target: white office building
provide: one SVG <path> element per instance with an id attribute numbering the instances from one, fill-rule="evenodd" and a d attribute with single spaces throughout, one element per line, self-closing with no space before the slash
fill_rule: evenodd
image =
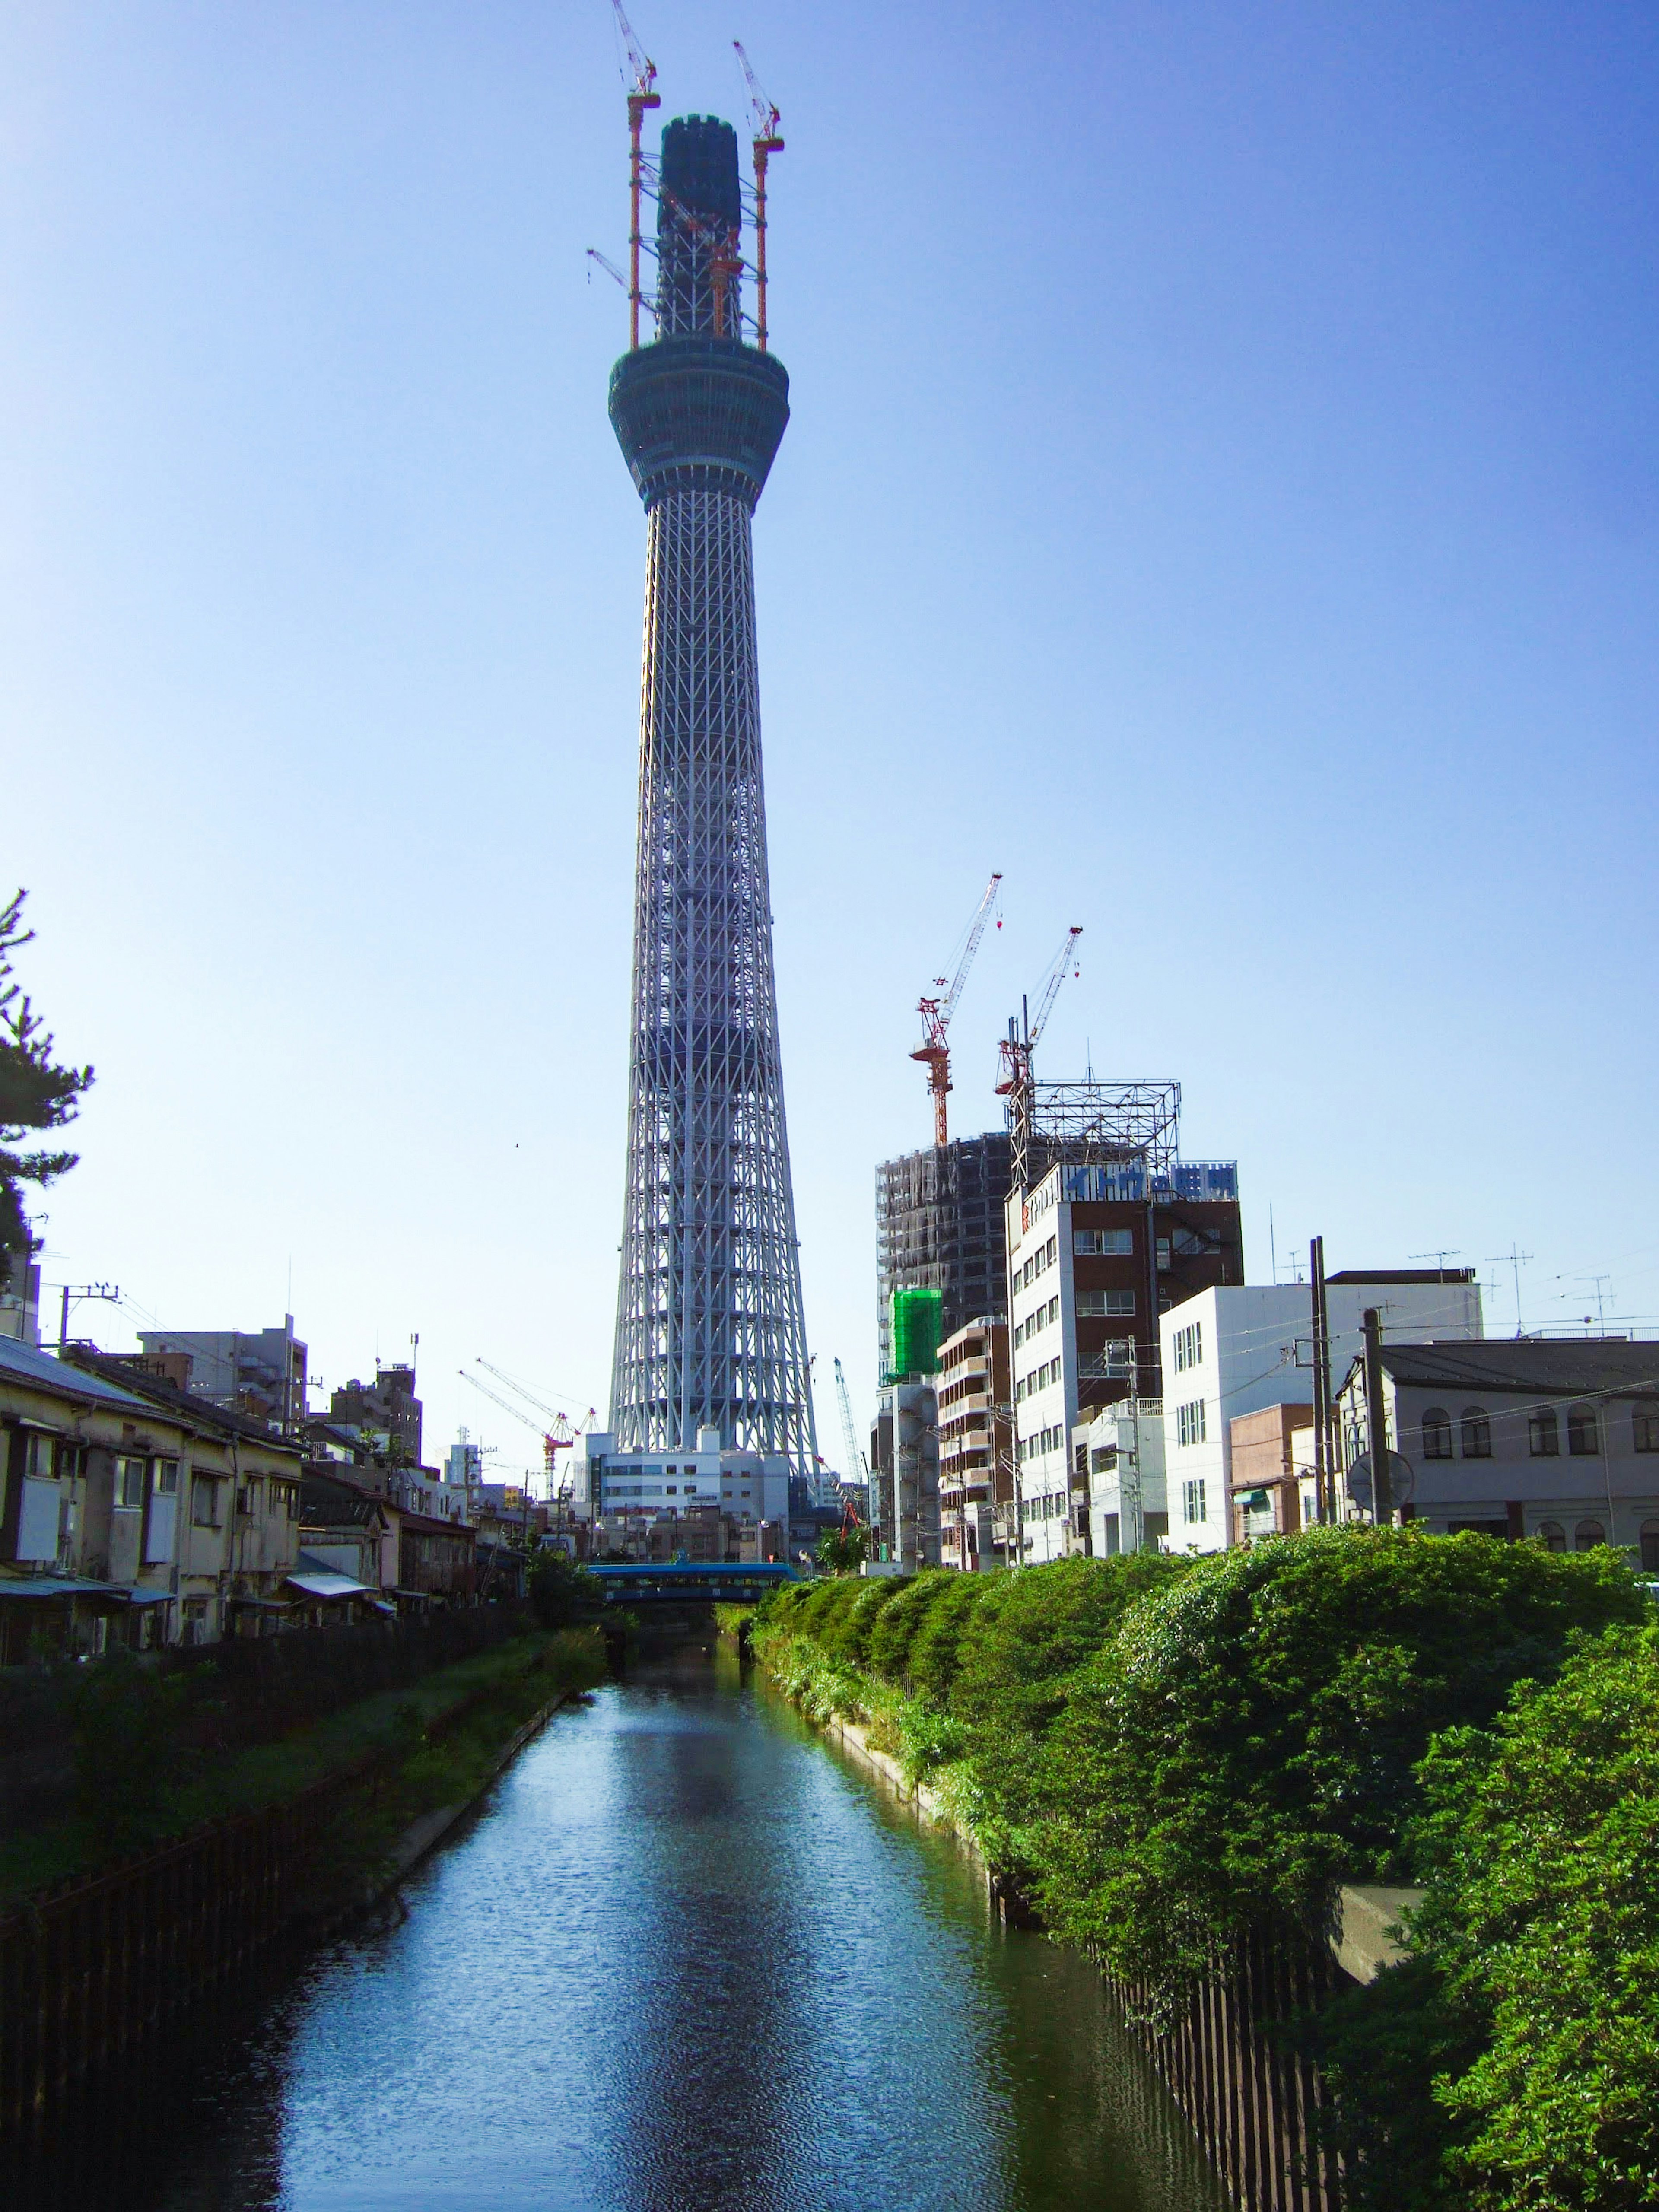
<path id="1" fill-rule="evenodd" d="M 1160 1335 L 1170 1549 L 1212 1551 L 1227 1547 L 1232 1526 L 1231 1423 L 1235 1417 L 1279 1404 L 1310 1404 L 1313 1400 L 1311 1294 L 1307 1285 L 1212 1288 L 1200 1292 L 1161 1316 Z M 1363 1312 L 1372 1306 L 1379 1310 L 1383 1340 L 1419 1345 L 1484 1337 L 1480 1289 L 1472 1269 L 1342 1272 L 1327 1278 L 1332 1382 L 1338 1388 L 1363 1347 Z"/>
<path id="2" fill-rule="evenodd" d="M 716 1505 L 736 1522 L 788 1522 L 790 1462 L 781 1454 L 762 1455 L 748 1449 L 721 1450 L 718 1428 L 700 1429 L 696 1449 L 618 1450 L 613 1432 L 592 1431 L 578 1437 L 571 1453 L 572 1512 L 580 1522 L 619 1516 L 647 1520 L 682 1516 L 692 1510 Z"/>

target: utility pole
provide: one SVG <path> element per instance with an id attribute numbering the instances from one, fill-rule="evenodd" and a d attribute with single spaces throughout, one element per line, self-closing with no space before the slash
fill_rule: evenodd
<path id="1" fill-rule="evenodd" d="M 94 1285 L 73 1285 L 66 1284 L 63 1286 L 58 1347 L 60 1356 L 66 1351 L 68 1340 L 68 1324 L 71 1304 L 88 1300 L 98 1300 L 117 1304 L 122 1297 L 118 1287 L 101 1283 Z"/>
<path id="2" fill-rule="evenodd" d="M 1377 1308 L 1369 1308 L 1363 1314 L 1364 1378 L 1370 1460 L 1372 1463 L 1373 1520 L 1376 1526 L 1387 1525 L 1392 1522 L 1393 1501 L 1389 1472 L 1382 1370 L 1381 1357 L 1381 1320 Z"/>
<path id="3" fill-rule="evenodd" d="M 1331 1390 L 1325 1297 L 1325 1276 L 1322 1236 L 1310 1240 L 1310 1265 L 1313 1367 L 1316 1519 L 1321 1522 L 1335 1521 L 1334 1479 L 1330 1431 Z"/>

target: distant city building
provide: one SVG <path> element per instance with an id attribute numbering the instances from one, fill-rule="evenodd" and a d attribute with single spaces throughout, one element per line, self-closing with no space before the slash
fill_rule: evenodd
<path id="1" fill-rule="evenodd" d="M 1236 1481 L 1232 1464 L 1232 1425 L 1238 1417 L 1281 1404 L 1312 1405 L 1310 1290 L 1297 1285 L 1248 1286 L 1224 1283 L 1188 1297 L 1160 1317 L 1161 1357 L 1172 1549 L 1219 1550 L 1246 1533 L 1264 1533 L 1284 1517 L 1256 1520 L 1254 1528 L 1241 1522 L 1233 1504 L 1236 1491 L 1253 1492 L 1263 1486 L 1255 1461 L 1247 1484 Z M 1362 1312 L 1370 1306 L 1380 1310 L 1384 1340 L 1414 1342 L 1477 1340 L 1483 1336 L 1481 1292 L 1472 1269 L 1343 1271 L 1327 1277 L 1333 1384 L 1340 1381 L 1362 1346 Z"/>
<path id="2" fill-rule="evenodd" d="M 391 1457 L 418 1465 L 422 1457 L 422 1407 L 416 1391 L 416 1370 L 408 1364 L 378 1364 L 372 1386 L 355 1378 L 331 1394 L 328 1419 L 331 1425 L 355 1431 L 374 1442 L 377 1449 Z"/>
<path id="3" fill-rule="evenodd" d="M 40 1343 L 39 1308 L 41 1269 L 31 1253 L 0 1253 L 0 1335 L 37 1348 Z"/>
<path id="4" fill-rule="evenodd" d="M 283 1327 L 254 1333 L 236 1331 L 140 1331 L 137 1337 L 143 1353 L 152 1359 L 166 1358 L 173 1364 L 164 1370 L 196 1396 L 285 1433 L 297 1427 L 307 1418 L 307 1346 L 294 1335 L 293 1316 L 287 1316 Z M 190 1362 L 187 1370 L 179 1368 L 180 1359 Z"/>
<path id="5" fill-rule="evenodd" d="M 1606 1543 L 1624 1551 L 1650 1573 L 1659 1573 L 1659 1342 L 1592 1339 L 1565 1340 L 1512 1340 L 1384 1343 L 1381 1357 L 1388 1445 L 1406 1462 L 1395 1476 L 1400 1515 L 1436 1534 L 1471 1530 L 1499 1537 L 1536 1539 L 1553 1551 L 1584 1551 Z M 1349 1516 L 1370 1511 L 1370 1492 L 1352 1470 L 1370 1445 L 1362 1361 L 1338 1376 L 1337 1414 L 1344 1468 L 1343 1507 Z"/>
<path id="6" fill-rule="evenodd" d="M 1090 1540 L 1089 1468 L 1073 1432 L 1103 1408 L 1132 1395 L 1167 1398 L 1160 1360 L 1159 1315 L 1208 1285 L 1243 1284 L 1243 1260 L 1236 1164 L 1172 1161 L 1161 1170 L 1143 1156 L 1050 1165 L 1032 1189 L 1012 1193 L 1006 1205 L 1016 1491 L 1024 1556 L 1033 1563 L 1085 1548 Z"/>
<path id="7" fill-rule="evenodd" d="M 1006 1312 L 1003 1210 L 1010 1186 L 1008 1133 L 1001 1130 L 930 1147 L 883 1163 L 876 1172 L 878 1345 L 880 1375 L 885 1379 L 892 1365 L 891 1300 L 894 1291 L 933 1288 L 940 1293 L 942 1340 L 980 1316 L 1003 1316 Z"/>
<path id="8" fill-rule="evenodd" d="M 961 1571 L 982 1572 L 1007 1561 L 1014 1496 L 1008 1325 L 1003 1320 L 981 1317 L 953 1333 L 941 1344 L 935 1387 L 938 1404 L 940 1565 Z"/>
<path id="9" fill-rule="evenodd" d="M 788 1455 L 720 1449 L 720 1431 L 709 1425 L 698 1431 L 695 1450 L 619 1450 L 612 1432 L 592 1430 L 578 1437 L 571 1451 L 570 1511 L 574 1519 L 592 1528 L 595 1553 L 646 1546 L 638 1555 L 673 1557 L 676 1548 L 702 1557 L 738 1556 L 746 1532 L 751 1545 L 762 1523 L 773 1532 L 778 1556 L 787 1541 L 792 1466 Z M 705 1548 L 715 1541 L 710 1528 L 720 1530 L 719 1550 Z M 657 1549 L 650 1549 L 647 1532 L 655 1528 Z"/>
<path id="10" fill-rule="evenodd" d="M 469 1441 L 464 1429 L 455 1443 L 450 1446 L 446 1460 L 443 1478 L 446 1484 L 469 1489 L 481 1484 L 483 1479 L 483 1449 Z"/>

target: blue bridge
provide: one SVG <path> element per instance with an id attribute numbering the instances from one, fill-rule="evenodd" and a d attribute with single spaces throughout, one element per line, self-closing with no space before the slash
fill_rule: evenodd
<path id="1" fill-rule="evenodd" d="M 738 1603 L 756 1604 L 775 1589 L 805 1579 L 793 1565 L 785 1563 L 631 1563 L 592 1565 L 588 1571 L 602 1583 L 606 1605 Z"/>

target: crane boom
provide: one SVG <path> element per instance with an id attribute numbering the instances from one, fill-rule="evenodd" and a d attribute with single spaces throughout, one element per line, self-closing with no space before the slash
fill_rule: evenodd
<path id="1" fill-rule="evenodd" d="M 849 1482 L 868 1484 L 868 1463 L 859 1443 L 842 1364 L 838 1357 L 835 1360 L 836 1385 L 848 1463 L 847 1478 Z"/>
<path id="2" fill-rule="evenodd" d="M 475 1356 L 476 1364 L 549 1418 L 556 1421 L 568 1421 L 568 1417 L 558 1409 L 546 1403 L 514 1378 L 480 1356 Z"/>
<path id="3" fill-rule="evenodd" d="M 923 1042 L 909 1056 L 927 1066 L 934 1111 L 935 1145 L 941 1147 L 948 1142 L 947 1095 L 951 1088 L 947 1033 L 955 1009 L 999 894 L 1002 874 L 993 872 L 968 929 L 964 948 L 952 978 L 935 978 L 935 995 L 924 995 L 917 1003 L 923 1026 Z"/>
<path id="4" fill-rule="evenodd" d="M 653 105 L 659 104 L 658 100 L 650 96 L 657 73 L 655 65 L 643 52 L 634 32 L 621 0 L 611 0 L 619 33 L 633 76 L 634 94 Z"/>
<path id="5" fill-rule="evenodd" d="M 1026 1039 L 1027 1051 L 1034 1048 L 1042 1033 L 1067 969 L 1072 965 L 1072 957 L 1078 939 L 1082 933 L 1081 926 L 1074 926 L 1069 931 L 1052 965 L 1039 1000 L 1037 1013 Z"/>

